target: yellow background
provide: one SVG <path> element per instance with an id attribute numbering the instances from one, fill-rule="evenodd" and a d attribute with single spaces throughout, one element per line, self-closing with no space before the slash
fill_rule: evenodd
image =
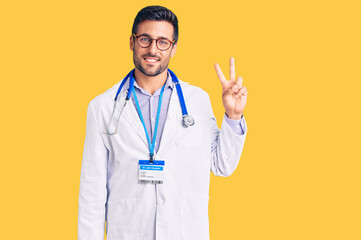
<path id="1" fill-rule="evenodd" d="M 211 240 L 302 239 L 361 239 L 360 178 L 361 142 L 360 89 L 360 5 L 355 1 L 346 0 L 340 1 L 235 1 L 136 1 L 129 3 L 117 1 L 2 1 L 0 6 L 1 42 L 1 83 L 0 88 L 1 120 L 0 182 L 1 186 L 0 213 L 1 239 L 77 239 L 77 214 L 80 170 L 85 133 L 86 112 L 89 101 L 115 84 L 133 67 L 132 54 L 129 48 L 129 38 L 134 17 L 143 6 L 158 4 L 166 6 L 175 12 L 179 19 L 180 35 L 177 54 L 171 61 L 170 67 L 181 79 L 206 90 L 210 95 L 219 127 L 224 113 L 221 98 L 221 86 L 212 65 L 217 61 L 228 77 L 228 58 L 234 55 L 236 62 L 236 74 L 242 76 L 249 92 L 245 115 L 249 130 L 241 160 L 235 173 L 227 178 L 211 176 L 209 215 Z"/>

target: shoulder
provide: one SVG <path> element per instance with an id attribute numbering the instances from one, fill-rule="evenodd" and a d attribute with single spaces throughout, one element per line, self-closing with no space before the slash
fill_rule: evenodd
<path id="1" fill-rule="evenodd" d="M 201 88 L 190 84 L 186 82 L 179 80 L 181 85 L 182 90 L 185 98 L 190 99 L 195 99 L 200 100 L 203 102 L 207 102 L 207 104 L 210 100 L 208 93 Z"/>
<path id="2" fill-rule="evenodd" d="M 193 97 L 205 99 L 209 99 L 209 97 L 208 93 L 201 88 L 190 84 L 186 82 L 179 80 L 180 83 L 183 91 L 183 94 L 193 98 Z"/>
<path id="3" fill-rule="evenodd" d="M 199 87 L 180 81 L 181 86 L 183 93 L 185 102 L 189 113 L 195 117 L 204 117 L 208 119 L 208 118 L 213 116 L 213 113 L 210 99 L 208 93 Z"/>

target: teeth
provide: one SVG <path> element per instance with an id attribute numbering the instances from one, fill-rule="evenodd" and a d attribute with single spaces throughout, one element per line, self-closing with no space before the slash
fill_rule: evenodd
<path id="1" fill-rule="evenodd" d="M 152 59 L 148 59 L 146 58 L 147 61 L 152 62 L 156 62 L 158 60 Z"/>

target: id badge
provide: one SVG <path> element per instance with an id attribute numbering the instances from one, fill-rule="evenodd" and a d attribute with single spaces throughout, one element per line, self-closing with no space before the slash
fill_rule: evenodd
<path id="1" fill-rule="evenodd" d="M 165 161 L 161 160 L 154 160 L 151 164 L 149 160 L 139 160 L 139 183 L 148 183 L 161 184 L 163 183 L 164 175 L 164 169 Z"/>

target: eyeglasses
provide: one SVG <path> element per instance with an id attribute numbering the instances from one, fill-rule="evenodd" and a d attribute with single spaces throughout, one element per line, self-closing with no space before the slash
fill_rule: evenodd
<path id="1" fill-rule="evenodd" d="M 164 51 L 168 50 L 170 47 L 176 40 L 171 41 L 167 39 L 163 38 L 155 39 L 149 37 L 145 35 L 136 36 L 133 32 L 133 35 L 136 39 L 139 46 L 143 48 L 148 48 L 152 43 L 154 39 L 156 41 L 156 45 L 159 50 Z"/>

